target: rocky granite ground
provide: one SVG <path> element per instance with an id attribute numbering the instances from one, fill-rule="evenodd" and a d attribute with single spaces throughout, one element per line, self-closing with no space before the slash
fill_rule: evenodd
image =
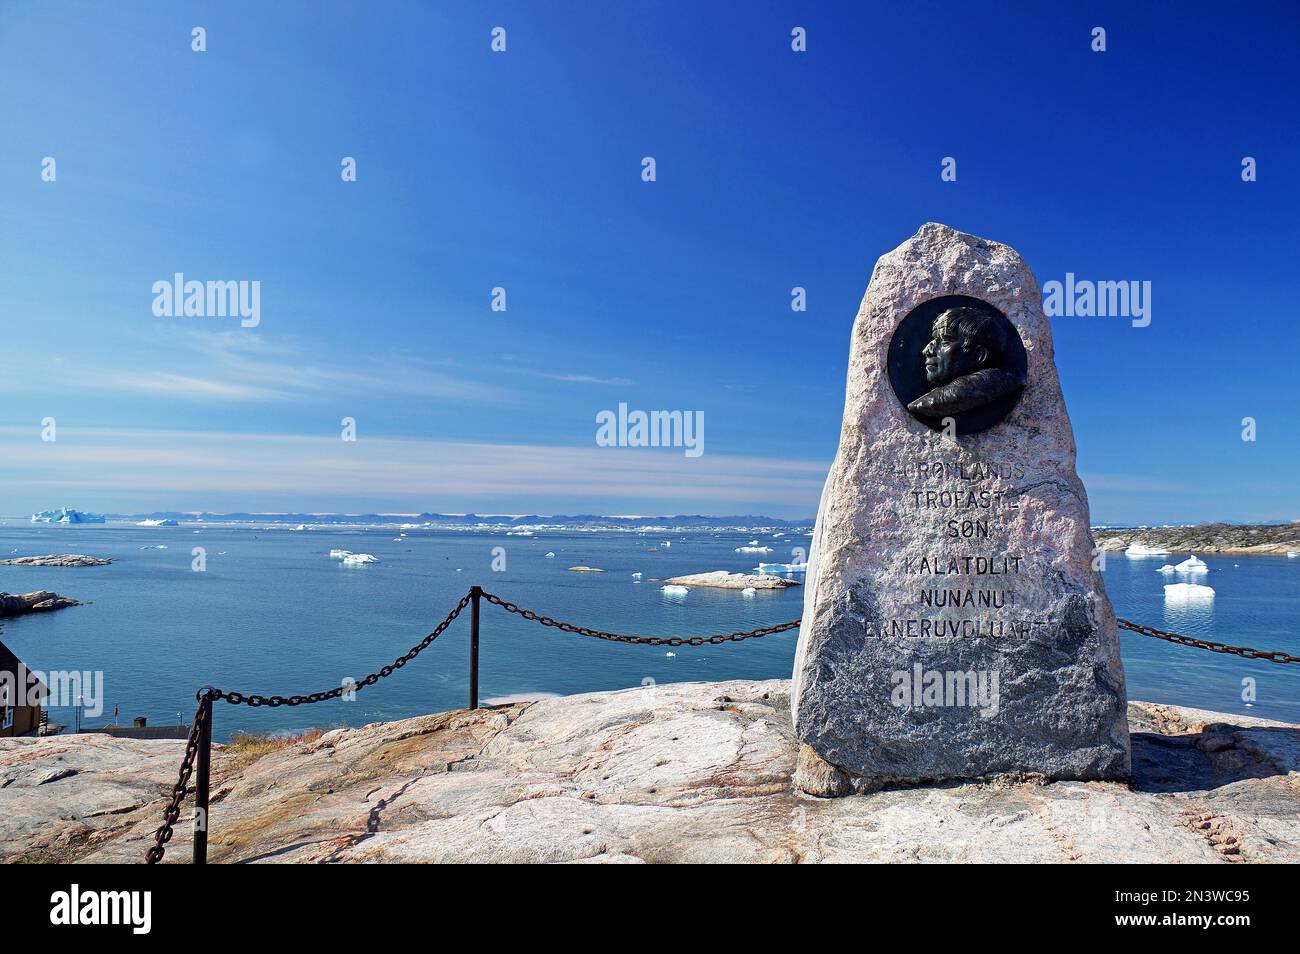
<path id="1" fill-rule="evenodd" d="M 37 591 L 30 593 L 17 595 L 0 592 L 0 618 L 24 615 L 29 613 L 44 612 L 79 605 L 79 601 L 48 591 Z"/>
<path id="2" fill-rule="evenodd" d="M 111 558 L 99 558 L 81 554 L 51 554 L 47 555 L 22 557 L 0 560 L 0 564 L 9 565 L 53 567 L 73 567 L 102 566 L 109 565 L 113 562 Z"/>
<path id="3" fill-rule="evenodd" d="M 1300 726 L 1132 702 L 1134 782 L 999 782 L 888 790 L 834 800 L 796 794 L 790 782 L 797 748 L 790 729 L 787 681 L 691 683 L 545 699 L 334 731 L 252 760 L 225 749 L 214 754 L 210 857 L 213 862 L 1155 862 L 1300 862 Z M 88 734 L 0 741 L 0 860 L 139 861 L 151 840 L 183 750 L 183 742 L 121 740 Z M 188 803 L 166 861 L 188 860 L 192 803 Z"/>
<path id="4" fill-rule="evenodd" d="M 693 586 L 732 589 L 780 589 L 800 585 L 799 581 L 786 577 L 780 577 L 767 574 L 749 574 L 724 571 L 712 571 L 675 577 L 659 581 L 668 585 Z"/>
<path id="5" fill-rule="evenodd" d="M 1107 551 L 1123 550 L 1133 543 L 1169 549 L 1173 553 L 1284 554 L 1289 551 L 1300 552 L 1300 523 L 1278 525 L 1236 525 L 1217 523 L 1180 527 L 1164 527 L 1135 530 L 1093 530 L 1096 545 Z"/>

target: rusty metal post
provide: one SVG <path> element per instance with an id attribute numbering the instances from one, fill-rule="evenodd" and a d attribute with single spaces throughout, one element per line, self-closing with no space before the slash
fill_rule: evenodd
<path id="1" fill-rule="evenodd" d="M 480 586 L 472 586 L 470 590 L 471 600 L 469 682 L 469 709 L 478 709 L 479 657 L 480 613 L 480 599 L 483 592 Z"/>
<path id="2" fill-rule="evenodd" d="M 201 722 L 196 764 L 194 838 L 193 849 L 193 860 L 195 864 L 206 865 L 209 821 L 210 760 L 212 735 L 213 701 L 210 687 L 205 687 L 199 692 Z"/>

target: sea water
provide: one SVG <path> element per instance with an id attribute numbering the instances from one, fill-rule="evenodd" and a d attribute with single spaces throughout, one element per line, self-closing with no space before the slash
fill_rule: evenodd
<path id="1" fill-rule="evenodd" d="M 802 610 L 802 587 L 752 593 L 692 587 L 687 594 L 665 594 L 655 579 L 713 570 L 752 571 L 761 557 L 733 552 L 756 538 L 784 562 L 795 562 L 810 540 L 802 532 L 690 532 L 543 531 L 524 537 L 489 531 L 410 531 L 400 539 L 395 528 L 293 530 L 242 526 L 137 527 L 132 525 L 34 526 L 11 522 L 0 527 L 0 558 L 77 552 L 115 560 L 110 566 L 74 568 L 0 566 L 0 590 L 17 593 L 46 588 L 88 604 L 5 621 L 0 637 L 32 670 L 103 671 L 105 696 L 100 714 L 80 713 L 82 727 L 144 716 L 151 725 L 189 723 L 198 687 L 283 696 L 329 690 L 390 663 L 430 631 L 473 584 L 539 613 L 588 627 L 644 635 L 706 635 L 761 627 L 797 618 Z M 612 643 L 542 627 L 484 602 L 482 609 L 480 696 L 484 701 L 646 686 L 679 681 L 789 678 L 797 631 L 737 643 L 675 648 Z M 1195 579 L 1216 589 L 1212 602 L 1166 604 L 1159 566 L 1170 558 L 1134 559 L 1111 553 L 1104 576 L 1118 615 L 1155 627 L 1218 641 L 1300 654 L 1300 561 L 1280 557 L 1204 556 L 1211 572 Z M 1300 666 L 1248 661 L 1123 633 L 1121 639 L 1130 698 L 1300 722 Z M 237 731 L 276 732 L 389 720 L 464 706 L 467 701 L 468 611 L 408 666 L 347 700 L 272 709 L 219 704 L 213 727 L 219 740 Z M 375 555 L 380 563 L 352 567 L 328 556 L 331 548 Z M 73 727 L 80 716 L 73 706 L 50 706 L 50 720 Z M 202 547 L 207 569 L 194 571 L 194 547 Z M 600 567 L 601 573 L 571 572 L 570 566 Z"/>

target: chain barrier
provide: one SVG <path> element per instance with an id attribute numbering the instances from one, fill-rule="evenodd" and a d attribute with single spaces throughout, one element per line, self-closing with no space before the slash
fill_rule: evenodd
<path id="1" fill-rule="evenodd" d="M 207 687 L 196 694 L 199 702 L 187 741 L 177 783 L 172 787 L 171 800 L 164 813 L 164 824 L 155 831 L 155 844 L 146 851 L 146 864 L 160 863 L 173 833 L 194 767 L 205 721 L 211 717 L 211 703 L 217 700 L 253 707 L 298 706 L 340 697 L 344 693 L 373 685 L 404 667 L 441 635 L 471 602 L 476 588 L 462 597 L 445 619 L 431 632 L 404 654 L 359 681 L 322 692 L 290 696 L 246 694 Z M 537 613 L 486 591 L 479 591 L 482 599 L 524 619 L 571 634 L 626 644 L 673 647 L 715 645 L 782 633 L 796 628 L 802 623 L 800 619 L 752 630 L 705 636 L 675 637 L 650 637 L 621 634 L 578 626 Z M 1120 629 L 1177 644 L 1247 659 L 1260 659 L 1279 664 L 1300 663 L 1300 657 L 1279 651 L 1262 651 L 1160 630 L 1120 618 L 1117 622 Z"/>
<path id="2" fill-rule="evenodd" d="M 179 773 L 179 778 L 172 790 L 170 803 L 164 812 L 164 822 L 155 832 L 155 842 L 146 852 L 146 864 L 152 865 L 161 861 L 165 852 L 165 846 L 172 839 L 174 826 L 179 818 L 181 804 L 185 797 L 199 747 L 199 743 L 204 721 L 209 715 L 211 708 L 204 698 L 205 690 L 201 690 L 197 695 L 199 702 L 191 727 Z"/>
<path id="3" fill-rule="evenodd" d="M 1120 628 L 1143 635 L 1190 647 L 1202 649 L 1212 652 L 1237 656 L 1246 659 L 1260 659 L 1279 664 L 1300 663 L 1300 657 L 1279 651 L 1266 651 L 1231 645 L 1160 630 L 1131 622 L 1122 618 L 1117 621 Z"/>
<path id="4" fill-rule="evenodd" d="M 791 630 L 801 625 L 799 619 L 759 629 L 707 636 L 679 637 L 647 637 L 626 635 L 577 626 L 539 614 L 487 592 L 482 592 L 483 599 L 525 619 L 572 634 L 629 644 L 672 647 L 714 645 L 770 635 Z"/>
<path id="5" fill-rule="evenodd" d="M 211 711 L 210 701 L 222 700 L 235 705 L 278 707 L 282 705 L 295 706 L 323 701 L 341 696 L 344 692 L 357 690 L 376 683 L 404 666 L 416 657 L 445 631 L 471 601 L 472 592 L 465 595 L 439 625 L 406 653 L 355 683 L 340 686 L 327 691 L 286 697 L 275 695 L 268 697 L 209 688 L 199 692 L 200 703 L 192 724 L 177 782 L 173 787 L 171 801 L 164 813 L 164 823 L 155 833 L 155 844 L 146 852 L 146 864 L 155 864 L 161 861 L 165 852 L 165 845 L 171 840 L 174 826 L 179 817 L 181 804 L 186 794 L 198 748 L 203 721 Z M 209 704 L 204 703 L 205 694 Z"/>
<path id="6" fill-rule="evenodd" d="M 360 680 L 325 691 L 285 697 L 277 695 L 266 697 L 255 694 L 246 694 L 215 689 L 213 698 L 237 705 L 277 707 L 284 705 L 292 707 L 324 701 L 342 696 L 346 692 L 357 690 L 374 684 L 401 668 L 416 657 L 445 631 L 471 601 L 471 594 L 467 593 L 439 625 L 406 653 L 398 657 L 390 664 L 384 666 Z"/>

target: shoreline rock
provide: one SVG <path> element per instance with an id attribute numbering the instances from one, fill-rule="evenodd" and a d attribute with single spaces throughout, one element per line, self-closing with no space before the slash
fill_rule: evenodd
<path id="1" fill-rule="evenodd" d="M 1173 553 L 1219 553 L 1233 555 L 1286 555 L 1288 551 L 1300 551 L 1300 524 L 1260 525 L 1238 525 L 1214 523 L 1181 527 L 1163 527 L 1139 529 L 1101 529 L 1093 531 L 1095 542 L 1104 551 L 1123 551 L 1133 544 L 1167 549 Z"/>
<path id="2" fill-rule="evenodd" d="M 830 799 L 802 795 L 792 785 L 800 750 L 790 726 L 788 680 L 664 684 L 455 711 L 326 732 L 247 761 L 220 745 L 214 751 L 209 857 L 212 862 L 559 862 L 563 863 L 718 862 L 1294 863 L 1300 860 L 1300 726 L 1240 716 L 1133 701 L 1127 710 L 1134 748 L 1132 783 L 1004 779 L 896 789 Z M 139 863 L 159 823 L 185 743 L 78 735 L 0 740 L 0 860 Z M 186 801 L 165 861 L 189 861 L 193 802 Z"/>
<path id="3" fill-rule="evenodd" d="M 83 604 L 79 601 L 48 591 L 35 591 L 31 593 L 15 595 L 0 591 L 0 618 L 15 617 L 34 613 L 51 611 Z"/>
<path id="4" fill-rule="evenodd" d="M 788 587 L 801 585 L 797 580 L 762 574 L 735 573 L 721 570 L 675 577 L 659 581 L 667 585 L 694 586 L 743 590 L 748 588 L 757 589 L 783 589 Z"/>
<path id="5" fill-rule="evenodd" d="M 51 554 L 49 555 L 22 557 L 0 560 L 0 564 L 26 566 L 64 567 L 106 566 L 113 562 L 113 558 L 99 558 L 81 554 Z"/>

